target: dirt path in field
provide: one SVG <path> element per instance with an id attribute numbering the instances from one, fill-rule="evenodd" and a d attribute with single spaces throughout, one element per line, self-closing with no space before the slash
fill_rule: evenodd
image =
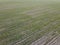
<path id="1" fill-rule="evenodd" d="M 50 41 L 47 45 L 60 45 L 60 34 L 59 34 L 54 38 L 52 38 L 54 39 Z"/>
<path id="2" fill-rule="evenodd" d="M 57 45 L 60 45 L 60 36 L 57 40 Z"/>
<path id="3" fill-rule="evenodd" d="M 59 33 L 57 36 L 50 41 L 47 45 L 58 45 L 58 40 L 60 37 Z"/>
<path id="4" fill-rule="evenodd" d="M 46 36 L 44 36 L 31 44 L 32 45 L 59 45 L 60 44 L 60 40 L 58 40 L 60 37 L 59 33 L 58 35 L 51 40 L 51 41 L 46 44 L 44 44 L 48 41 L 46 40 L 50 38 Z M 50 37 L 51 32 L 50 34 L 48 34 Z M 52 31 L 52 33 L 53 33 L 53 32 Z"/>
<path id="5" fill-rule="evenodd" d="M 48 34 L 46 34 L 42 37 L 31 44 L 32 45 L 44 45 L 45 44 L 47 39 L 48 39 L 48 35 L 49 35 L 53 32 L 53 31 Z"/>

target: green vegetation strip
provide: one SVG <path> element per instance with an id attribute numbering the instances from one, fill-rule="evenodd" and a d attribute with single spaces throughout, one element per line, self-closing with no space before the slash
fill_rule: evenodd
<path id="1" fill-rule="evenodd" d="M 50 31 L 55 31 L 56 30 L 59 34 L 60 32 L 60 28 L 59 30 L 60 24 L 60 15 L 59 10 L 60 12 L 59 8 L 60 10 L 59 6 L 56 5 L 59 5 L 60 3 L 54 2 L 56 1 L 50 2 L 52 1 L 48 1 L 46 0 L 44 3 L 44 0 L 43 1 L 39 0 L 41 1 L 37 0 L 39 1 L 33 0 L 27 0 L 23 1 L 19 0 L 13 1 L 15 0 L 11 1 L 13 0 L 9 1 L 5 0 L 7 1 L 1 1 L 0 6 L 0 45 L 29 45 L 33 42 L 39 39 L 46 34 L 52 32 Z M 39 9 L 42 8 L 44 9 Z"/>

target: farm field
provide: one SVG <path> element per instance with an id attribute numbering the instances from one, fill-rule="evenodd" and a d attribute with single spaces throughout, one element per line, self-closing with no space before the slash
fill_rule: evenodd
<path id="1" fill-rule="evenodd" d="M 60 45 L 60 0 L 0 0 L 0 45 Z"/>

